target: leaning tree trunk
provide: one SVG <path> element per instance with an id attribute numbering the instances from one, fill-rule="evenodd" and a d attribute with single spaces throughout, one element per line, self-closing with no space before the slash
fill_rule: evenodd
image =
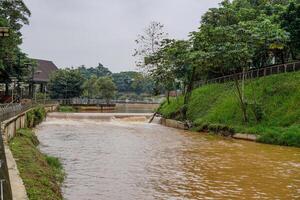
<path id="1" fill-rule="evenodd" d="M 189 102 L 191 95 L 194 85 L 195 73 L 196 69 L 194 66 L 192 69 L 192 73 L 190 77 L 190 79 L 188 83 L 184 98 L 184 105 L 181 111 L 183 119 L 187 119 L 187 106 Z"/>

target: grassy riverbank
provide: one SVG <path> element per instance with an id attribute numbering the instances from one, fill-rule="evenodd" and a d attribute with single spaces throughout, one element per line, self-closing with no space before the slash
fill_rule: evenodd
<path id="1" fill-rule="evenodd" d="M 203 130 L 216 131 L 224 129 L 234 132 L 255 134 L 259 136 L 259 141 L 266 143 L 300 147 L 300 71 L 294 73 L 280 74 L 253 80 L 246 81 L 245 88 L 245 96 L 248 102 L 247 111 L 250 122 L 244 123 L 235 88 L 233 83 L 217 84 L 213 84 L 201 87 L 194 90 L 187 108 L 187 119 L 191 121 L 197 130 Z M 164 117 L 174 119 L 183 120 L 180 111 L 183 105 L 183 97 L 172 100 L 170 104 L 164 103 L 158 110 Z"/>
<path id="2" fill-rule="evenodd" d="M 28 129 L 21 129 L 17 131 L 17 136 L 13 138 L 9 145 L 14 157 L 16 160 L 19 171 L 25 185 L 28 196 L 30 200 L 59 200 L 63 199 L 61 194 L 60 185 L 63 181 L 64 175 L 63 169 L 61 164 L 57 158 L 52 157 L 42 154 L 36 146 L 40 143 L 32 130 Z"/>

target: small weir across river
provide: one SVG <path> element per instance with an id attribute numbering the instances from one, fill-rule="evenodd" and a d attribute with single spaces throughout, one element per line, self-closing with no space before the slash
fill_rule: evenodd
<path id="1" fill-rule="evenodd" d="M 40 148 L 43 152 L 61 158 L 67 175 L 63 187 L 63 194 L 66 200 L 114 200 L 191 199 L 300 199 L 300 149 L 268 145 L 228 139 L 164 127 L 158 124 L 148 124 L 146 118 L 150 116 L 146 114 L 136 114 L 132 117 L 125 117 L 125 115 L 92 113 L 70 114 L 54 113 L 49 115 L 48 119 L 38 127 L 37 134 L 41 143 Z"/>

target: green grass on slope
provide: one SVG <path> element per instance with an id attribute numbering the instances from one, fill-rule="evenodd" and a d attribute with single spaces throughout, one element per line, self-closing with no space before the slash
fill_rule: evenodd
<path id="1" fill-rule="evenodd" d="M 193 122 L 199 129 L 214 125 L 227 126 L 234 129 L 235 132 L 250 133 L 260 135 L 260 142 L 292 146 L 300 146 L 300 72 L 275 75 L 253 80 L 246 81 L 245 88 L 245 97 L 247 101 L 247 111 L 249 119 L 248 123 L 243 122 L 242 114 L 234 85 L 233 83 L 215 84 L 204 86 L 194 90 L 188 106 L 187 118 Z M 176 112 L 182 107 L 183 101 L 172 100 L 171 104 L 164 103 L 158 111 L 168 118 L 174 118 Z M 256 116 L 260 119 L 258 122 Z"/>
<path id="2" fill-rule="evenodd" d="M 64 175 L 61 164 L 57 158 L 52 157 L 43 155 L 38 149 L 37 146 L 39 142 L 33 132 L 29 129 L 21 129 L 17 131 L 17 135 L 10 143 L 10 148 L 17 163 L 17 165 L 26 188 L 27 193 L 30 200 L 59 200 L 63 199 L 60 189 L 60 183 L 63 181 Z"/>

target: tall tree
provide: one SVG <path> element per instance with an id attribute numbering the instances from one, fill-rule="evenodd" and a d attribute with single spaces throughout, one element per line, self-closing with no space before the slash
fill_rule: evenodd
<path id="1" fill-rule="evenodd" d="M 82 75 L 78 70 L 70 69 L 60 69 L 55 72 L 55 73 L 51 75 L 50 80 L 48 87 L 50 95 L 51 98 L 58 99 L 67 99 L 71 98 L 78 97 L 81 95 L 83 90 L 82 86 L 84 82 L 84 79 Z"/>
<path id="2" fill-rule="evenodd" d="M 110 77 L 100 77 L 97 82 L 98 83 L 99 93 L 101 98 L 105 99 L 107 104 L 111 101 L 110 100 L 114 98 L 115 96 L 116 91 L 116 87 L 114 83 Z"/>
<path id="3" fill-rule="evenodd" d="M 156 67 L 155 65 L 145 62 L 144 58 L 147 57 L 151 56 L 158 52 L 161 47 L 163 40 L 166 39 L 166 38 L 168 34 L 162 29 L 164 29 L 164 25 L 159 22 L 152 21 L 150 24 L 144 31 L 144 33 L 140 35 L 138 35 L 138 37 L 135 41 L 137 45 L 137 48 L 135 49 L 134 56 L 138 59 L 136 63 L 137 65 L 138 66 L 147 71 L 151 71 L 152 69 Z"/>
<path id="4" fill-rule="evenodd" d="M 22 81 L 23 78 L 28 75 L 29 70 L 27 65 L 31 62 L 26 56 L 26 54 L 22 53 L 19 46 L 22 42 L 22 35 L 20 31 L 24 24 L 30 24 L 28 19 L 31 15 L 30 11 L 22 0 L 9 0 L 11 1 L 4 0 L 0 0 L 0 27 L 9 27 L 9 37 L 0 37 L 0 81 L 7 84 L 11 82 L 10 77 L 14 76 L 18 78 L 18 81 Z"/>
<path id="5" fill-rule="evenodd" d="M 78 68 L 78 69 L 86 79 L 88 79 L 92 77 L 93 76 L 100 77 L 111 76 L 112 74 L 112 73 L 109 69 L 105 67 L 100 63 L 99 63 L 97 67 L 93 67 L 87 68 L 83 65 Z"/>
<path id="6" fill-rule="evenodd" d="M 98 81 L 97 83 L 98 79 L 97 76 L 93 75 L 92 74 L 91 78 L 85 80 L 82 87 L 83 89 L 83 96 L 91 99 L 93 98 L 97 98 L 99 95 L 99 90 Z"/>

